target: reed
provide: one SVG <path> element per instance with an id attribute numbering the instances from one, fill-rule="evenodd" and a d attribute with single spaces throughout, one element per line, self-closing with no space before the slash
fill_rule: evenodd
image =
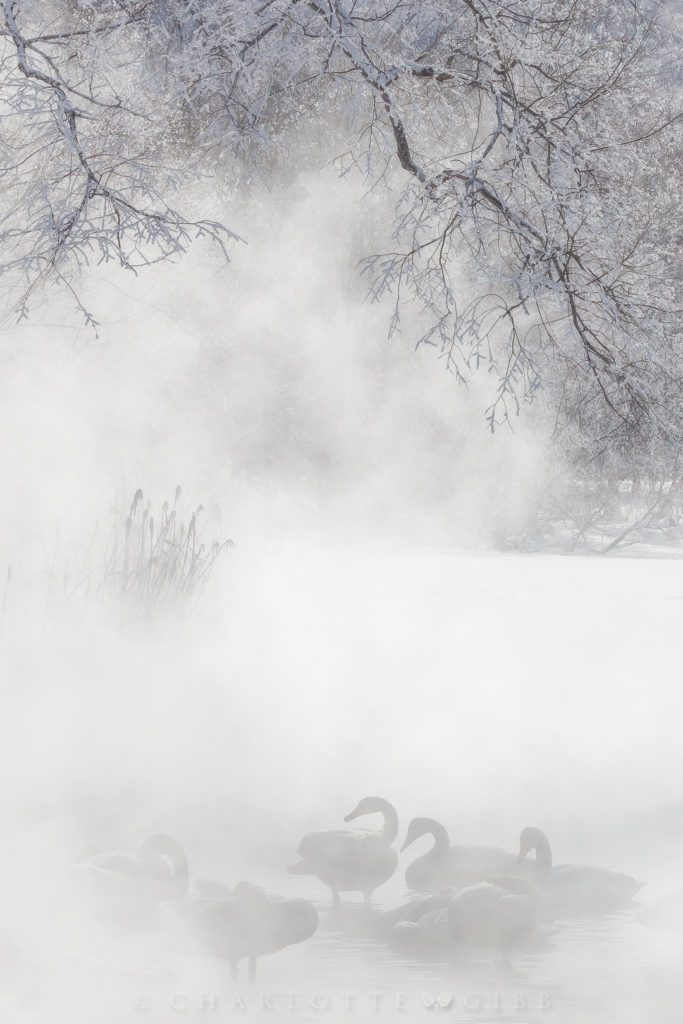
<path id="1" fill-rule="evenodd" d="M 172 501 L 165 500 L 157 509 L 139 488 L 130 501 L 116 503 L 106 518 L 98 520 L 89 530 L 89 539 L 66 546 L 59 533 L 47 566 L 37 571 L 18 573 L 11 567 L 6 572 L 0 603 L 0 624 L 5 626 L 27 616 L 36 621 L 47 621 L 73 611 L 84 618 L 98 620 L 112 618 L 122 624 L 135 624 L 173 607 L 184 612 L 199 599 L 217 562 L 233 545 L 232 541 L 211 537 L 203 505 L 183 510 L 181 488 L 177 487 Z"/>
<path id="2" fill-rule="evenodd" d="M 233 546 L 231 540 L 206 540 L 201 525 L 204 507 L 200 504 L 184 517 L 180 512 L 181 488 L 177 486 L 172 504 L 164 500 L 156 516 L 151 501 L 145 499 L 142 490 L 136 490 L 123 522 L 119 513 L 115 514 L 100 575 L 103 594 L 135 610 L 147 613 L 168 605 L 193 599 L 202 593 L 216 560 Z"/>

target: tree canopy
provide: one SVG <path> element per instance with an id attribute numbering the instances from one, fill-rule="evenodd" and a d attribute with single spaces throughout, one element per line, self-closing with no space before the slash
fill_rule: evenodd
<path id="1" fill-rule="evenodd" d="M 420 312 L 421 341 L 437 346 L 453 373 L 464 381 L 482 364 L 496 376 L 496 393 L 488 414 L 491 426 L 507 421 L 540 392 L 572 454 L 583 460 L 674 458 L 682 441 L 679 237 L 680 233 L 680 76 L 677 13 L 655 0 L 255 0 L 3 0 L 0 154 L 0 270 L 22 283 L 19 313 L 26 316 L 34 291 L 51 280 L 71 291 L 84 318 L 94 318 L 79 299 L 78 274 L 93 261 L 113 261 L 133 270 L 180 255 L 198 235 L 229 247 L 231 226 L 189 218 L 179 204 L 179 188 L 202 167 L 247 189 L 296 146 L 297 133 L 313 120 L 330 130 L 342 170 L 356 169 L 374 181 L 389 176 L 397 198 L 391 251 L 366 254 L 362 266 L 375 296 L 392 295 L 391 331 L 398 328 L 407 303 Z"/>

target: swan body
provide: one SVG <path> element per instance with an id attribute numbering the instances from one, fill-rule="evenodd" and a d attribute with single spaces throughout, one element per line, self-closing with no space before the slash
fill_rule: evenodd
<path id="1" fill-rule="evenodd" d="M 454 944 L 468 954 L 474 949 L 483 949 L 497 951 L 503 960 L 507 959 L 512 948 L 529 939 L 535 932 L 537 919 L 538 893 L 533 885 L 524 879 L 499 877 L 491 881 L 464 888 L 450 900 L 447 910 L 447 930 Z"/>
<path id="2" fill-rule="evenodd" d="M 418 898 L 382 914 L 377 922 L 378 929 L 390 942 L 414 953 L 431 953 L 453 945 L 447 930 L 447 907 L 456 893 L 455 888 L 446 888 L 439 893 Z"/>
<path id="3" fill-rule="evenodd" d="M 157 834 L 145 839 L 140 845 L 136 855 L 115 851 L 88 851 L 73 868 L 72 879 L 76 885 L 76 903 L 89 917 L 106 926 L 124 930 L 148 928 L 153 925 L 155 912 L 161 901 L 181 899 L 188 891 L 189 868 L 185 853 L 176 840 L 167 835 Z"/>
<path id="4" fill-rule="evenodd" d="M 193 882 L 190 894 L 198 898 L 213 899 L 230 898 L 233 894 L 232 889 L 226 884 L 220 881 L 212 879 L 196 878 Z"/>
<path id="5" fill-rule="evenodd" d="M 568 864 L 553 865 L 551 848 L 548 838 L 539 828 L 527 827 L 521 832 L 519 862 L 523 861 L 529 852 L 535 851 L 535 860 L 533 876 L 542 893 L 544 905 L 556 913 L 600 913 L 615 909 L 629 902 L 643 885 L 627 874 L 599 867 Z"/>
<path id="6" fill-rule="evenodd" d="M 361 892 L 367 902 L 374 890 L 390 878 L 396 868 L 398 860 L 397 853 L 391 846 L 398 833 L 398 816 L 392 805 L 380 797 L 366 797 L 343 819 L 348 822 L 366 814 L 381 813 L 385 819 L 382 831 L 357 830 L 329 830 L 311 833 L 303 838 L 298 848 L 299 861 L 288 869 L 291 873 L 315 876 L 331 888 L 335 903 L 342 892 Z"/>
<path id="7" fill-rule="evenodd" d="M 402 851 L 424 835 L 433 835 L 435 844 L 427 853 L 419 857 L 406 868 L 406 884 L 413 890 L 427 892 L 437 892 L 447 886 L 466 886 L 483 880 L 492 875 L 512 874 L 517 872 L 515 857 L 502 849 L 484 846 L 466 845 L 450 845 L 448 833 L 443 825 L 431 818 L 418 818 L 411 820 Z"/>
<path id="8" fill-rule="evenodd" d="M 122 878 L 143 898 L 156 902 L 164 900 L 181 898 L 188 892 L 189 868 L 186 854 L 178 842 L 170 836 L 163 834 L 156 834 L 146 838 L 140 845 L 136 855 L 115 851 L 94 852 L 80 860 L 80 864 L 88 864 Z"/>
<path id="9" fill-rule="evenodd" d="M 246 882 L 239 882 L 231 896 L 217 899 L 205 897 L 193 897 L 178 906 L 184 912 L 178 920 L 180 925 L 172 941 L 174 948 L 197 955 L 224 960 L 229 963 L 233 975 L 242 959 L 248 959 L 251 976 L 255 973 L 257 957 L 274 953 L 290 945 L 305 941 L 316 932 L 318 924 L 318 913 L 309 901 L 301 899 L 287 899 Z"/>
<path id="10" fill-rule="evenodd" d="M 398 925 L 405 923 L 415 923 L 426 914 L 436 910 L 443 909 L 458 891 L 452 887 L 447 887 L 438 893 L 413 898 L 399 906 L 379 914 L 375 919 L 375 930 L 381 933 L 388 934 Z"/>
<path id="11" fill-rule="evenodd" d="M 452 947 L 453 943 L 448 931 L 448 912 L 447 907 L 433 909 L 425 913 L 415 921 L 404 920 L 398 923 L 392 931 L 391 938 L 394 944 L 414 954 L 419 953 L 425 954 L 436 953 Z"/>

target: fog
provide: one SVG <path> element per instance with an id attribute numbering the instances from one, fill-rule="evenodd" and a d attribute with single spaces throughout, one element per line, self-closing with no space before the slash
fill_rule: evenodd
<path id="1" fill-rule="evenodd" d="M 410 980 L 411 991 L 551 991 L 550 1008 L 510 1010 L 510 1020 L 668 1021 L 678 998 L 679 939 L 648 931 L 636 920 L 638 909 L 681 884 L 683 821 L 679 619 L 683 592 L 679 561 L 646 551 L 634 559 L 521 553 L 519 546 L 560 470 L 549 454 L 549 429 L 536 409 L 491 436 L 483 414 L 489 382 L 483 372 L 460 387 L 431 348 L 415 348 L 416 322 L 387 339 L 388 307 L 368 300 L 355 264 L 366 242 L 381 244 L 382 196 L 363 196 L 362 184 L 329 171 L 262 195 L 257 203 L 217 210 L 248 241 L 231 247 L 231 263 L 198 246 L 180 263 L 133 277 L 95 268 L 83 286 L 100 322 L 98 337 L 72 326 L 66 299 L 49 296 L 30 320 L 7 327 L 2 335 L 0 565 L 7 581 L 2 627 L 3 928 L 8 936 L 2 976 L 3 1013 L 18 1020 L 207 1019 L 198 994 L 229 987 L 227 971 L 197 982 L 191 957 L 179 968 L 158 934 L 101 946 L 97 929 L 77 943 L 63 923 L 71 892 L 63 879 L 89 846 L 134 851 L 148 834 L 169 833 L 187 850 L 191 876 L 260 883 L 316 902 L 322 922 L 314 939 L 259 961 L 261 988 L 303 992 L 399 990 Z M 361 933 L 362 913 L 329 928 L 329 891 L 315 878 L 286 875 L 304 832 L 342 827 L 342 818 L 370 793 L 389 798 L 399 813 L 399 844 L 412 817 L 430 816 L 447 825 L 452 842 L 488 843 L 516 853 L 521 828 L 536 824 L 550 835 L 557 860 L 609 866 L 647 883 L 626 916 L 560 929 L 551 948 L 512 965 L 514 974 L 452 976 L 443 965 L 402 959 Z M 204 537 L 235 542 L 218 558 L 202 591 L 189 604 L 122 620 L 74 588 L 85 560 L 97 567 L 101 537 L 92 531 L 140 488 L 156 509 L 180 486 L 185 516 L 201 503 Z M 110 972 L 125 967 L 170 972 L 132 984 L 152 1001 L 143 1013 Z M 382 910 L 402 901 L 404 867 L 428 845 L 401 853 L 397 873 L 373 898 Z M 322 1020 L 348 1016 L 338 1007 L 318 1012 L 309 1005 L 275 1015 Z M 15 942 L 32 966 L 27 980 L 11 965 Z M 168 991 L 190 993 L 183 1013 L 169 1006 Z M 509 1019 L 500 1011 L 479 1011 L 478 1019 Z M 457 1020 L 478 1014 L 459 1004 Z M 408 1013 L 431 1014 L 419 1000 Z M 73 956 L 73 979 L 60 958 Z"/>

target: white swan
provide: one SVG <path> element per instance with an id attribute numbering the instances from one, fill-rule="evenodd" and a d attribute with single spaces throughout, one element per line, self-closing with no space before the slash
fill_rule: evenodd
<path id="1" fill-rule="evenodd" d="M 117 851 L 95 851 L 82 858 L 79 863 L 91 865 L 121 877 L 126 880 L 140 897 L 154 902 L 181 898 L 188 892 L 189 870 L 187 856 L 178 842 L 169 835 L 155 834 L 142 841 L 135 855 Z"/>
<path id="2" fill-rule="evenodd" d="M 549 840 L 542 830 L 532 827 L 525 827 L 520 836 L 520 849 L 518 861 L 522 862 L 530 852 L 535 851 L 535 860 L 533 876 L 542 893 L 544 905 L 555 913 L 578 913 L 605 912 L 629 902 L 642 885 L 631 876 L 605 868 L 570 864 L 553 865 L 552 853 Z"/>
<path id="3" fill-rule="evenodd" d="M 185 953 L 225 960 L 229 965 L 234 978 L 240 960 L 248 959 L 250 976 L 254 977 L 258 957 L 274 953 L 290 945 L 305 941 L 316 932 L 318 924 L 318 914 L 312 903 L 303 899 L 286 899 L 246 882 L 239 882 L 230 897 L 217 899 L 196 896 L 177 905 L 176 929 L 170 940 L 172 947 Z"/>
<path id="4" fill-rule="evenodd" d="M 415 922 L 428 912 L 445 907 L 458 890 L 453 887 L 446 887 L 438 893 L 414 897 L 399 906 L 378 914 L 373 920 L 373 929 L 378 932 L 388 934 L 396 925 L 406 922 Z"/>
<path id="5" fill-rule="evenodd" d="M 499 876 L 463 889 L 451 899 L 446 910 L 447 930 L 454 944 L 468 956 L 474 950 L 482 949 L 496 951 L 503 961 L 507 960 L 512 949 L 532 936 L 536 928 L 539 897 L 536 887 L 526 879 Z"/>
<path id="6" fill-rule="evenodd" d="M 401 921 L 393 928 L 390 938 L 395 945 L 414 955 L 419 954 L 425 955 L 436 954 L 451 948 L 453 944 L 447 928 L 448 918 L 448 906 L 434 908 L 426 912 L 414 921 L 408 920 Z"/>
<path id="7" fill-rule="evenodd" d="M 374 927 L 393 944 L 416 953 L 433 953 L 452 946 L 452 941 L 448 933 L 446 911 L 451 900 L 457 892 L 456 888 L 448 887 L 437 894 L 429 895 L 414 899 L 394 909 L 380 914 Z"/>
<path id="8" fill-rule="evenodd" d="M 168 835 L 156 834 L 145 839 L 140 845 L 136 855 L 114 851 L 90 851 L 83 855 L 72 871 L 72 879 L 76 886 L 75 896 L 77 907 L 89 917 L 109 928 L 132 930 L 146 929 L 155 926 L 155 911 L 161 901 L 180 900 L 188 891 L 189 870 L 186 854 L 178 842 Z"/>
<path id="9" fill-rule="evenodd" d="M 407 867 L 405 875 L 408 886 L 416 891 L 437 892 L 446 886 L 460 886 L 469 885 L 485 879 L 492 874 L 518 874 L 515 858 L 502 849 L 475 845 L 450 845 L 448 832 L 442 824 L 430 818 L 415 818 L 410 822 L 402 851 L 424 835 L 433 835 L 435 844 L 428 852 L 415 860 Z"/>
<path id="10" fill-rule="evenodd" d="M 331 888 L 334 903 L 339 902 L 339 894 L 345 892 L 361 892 L 368 903 L 373 891 L 391 877 L 395 870 L 398 860 L 397 853 L 391 846 L 398 834 L 398 815 L 393 806 L 386 800 L 379 797 L 365 797 L 343 821 L 349 822 L 361 816 L 378 813 L 383 815 L 384 823 L 381 831 L 329 830 L 307 834 L 302 840 L 297 851 L 302 860 L 288 869 L 291 873 L 314 876 Z"/>

